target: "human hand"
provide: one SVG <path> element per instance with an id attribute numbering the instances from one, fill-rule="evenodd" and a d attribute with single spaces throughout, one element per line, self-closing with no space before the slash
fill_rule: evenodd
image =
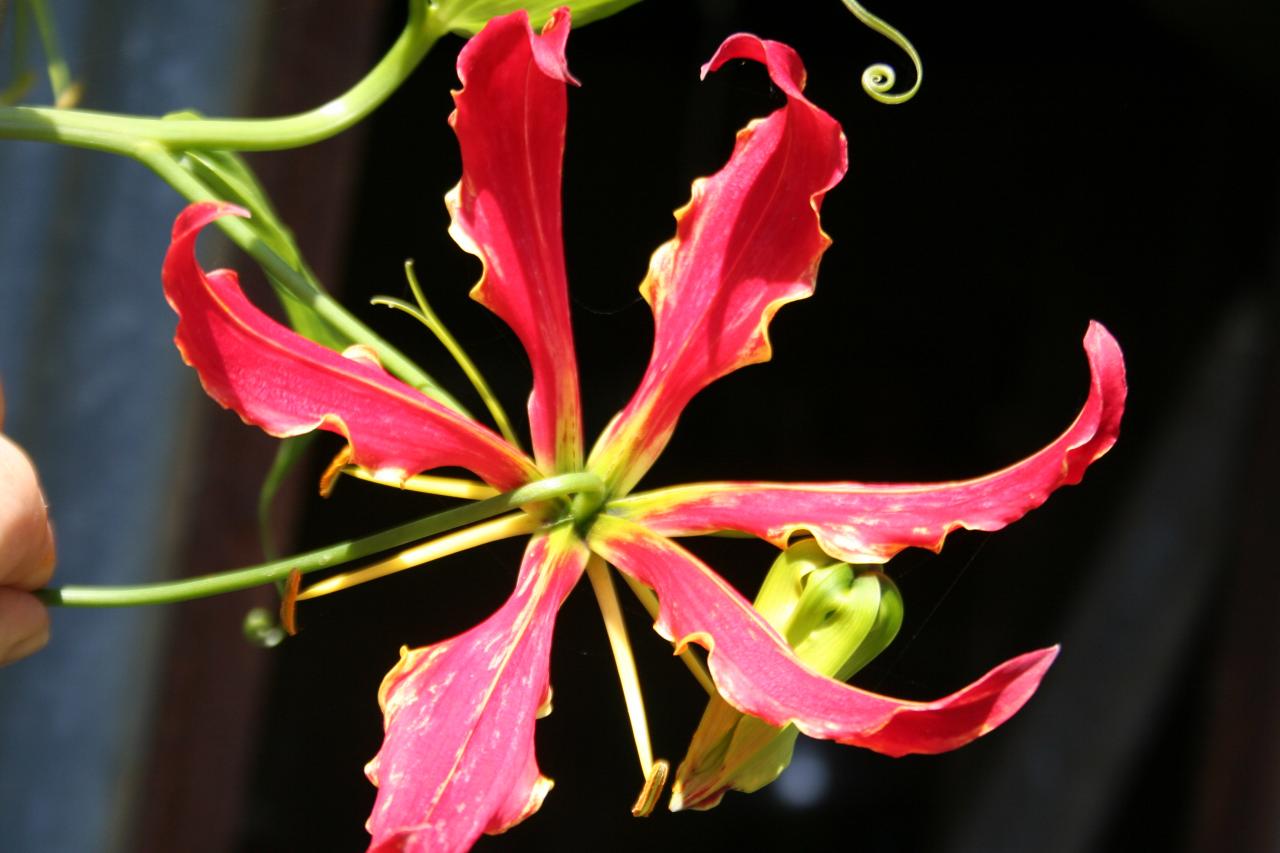
<path id="1" fill-rule="evenodd" d="M 54 541 L 45 503 L 33 465 L 24 452 L 4 435 L 0 433 L 0 667 L 35 652 L 47 643 L 49 632 L 49 620 L 46 608 L 29 592 L 46 584 L 51 576 L 55 558 Z M 0 429 L 3 425 L 4 407 L 3 393 L 0 389 Z"/>

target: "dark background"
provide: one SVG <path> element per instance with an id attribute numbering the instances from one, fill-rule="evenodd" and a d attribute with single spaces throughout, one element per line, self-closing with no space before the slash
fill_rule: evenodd
<path id="1" fill-rule="evenodd" d="M 1247 5 L 1116 2 L 1094 10 L 1014 4 L 883 4 L 875 9 L 915 42 L 927 71 L 917 99 L 897 108 L 874 103 L 857 84 L 863 66 L 884 59 L 912 79 L 906 58 L 832 1 L 801 4 L 647 1 L 571 36 L 567 55 L 582 88 L 571 93 L 565 176 L 566 251 L 589 437 L 627 401 L 647 362 L 652 320 L 636 289 L 694 179 L 721 166 L 741 125 L 782 103 L 761 69 L 737 63 L 699 84 L 698 69 L 727 34 L 744 29 L 794 45 L 809 67 L 809 96 L 845 126 L 851 171 L 823 204 L 823 228 L 834 238 L 812 299 L 784 307 L 771 328 L 775 359 L 720 380 L 691 403 L 669 448 L 641 487 L 708 479 L 927 481 L 975 476 L 1012 463 L 1049 442 L 1074 418 L 1088 387 L 1081 339 L 1090 318 L 1104 322 L 1126 350 L 1131 396 L 1119 444 L 1084 479 L 1005 532 L 953 534 L 941 556 L 909 551 L 888 564 L 906 599 L 907 619 L 896 643 L 855 681 L 865 688 L 914 699 L 938 698 L 1018 653 L 1066 640 L 1042 693 L 1001 730 L 951 755 L 896 760 L 823 742 L 802 744 L 794 771 L 815 784 L 802 806 L 773 791 L 730 796 L 711 814 L 628 816 L 641 781 L 607 644 L 591 595 L 579 589 L 560 613 L 552 662 L 556 712 L 538 725 L 538 762 L 557 785 L 535 818 L 477 849 L 737 849 L 982 850 L 1267 849 L 1276 843 L 1276 643 L 1271 629 L 1277 594 L 1266 537 L 1276 506 L 1265 485 L 1275 474 L 1276 132 L 1267 126 L 1277 102 L 1276 12 Z M 174 779 L 164 740 L 186 730 L 246 759 L 241 780 L 190 782 L 192 798 L 223 801 L 233 850 L 360 850 L 374 791 L 360 772 L 381 741 L 375 690 L 401 644 L 424 645 L 474 626 L 510 594 L 521 547 L 508 542 L 301 607 L 302 633 L 240 668 L 210 662 L 212 682 L 242 693 L 240 735 L 231 740 L 189 676 L 172 688 L 186 717 L 157 738 L 156 779 Z M 319 146 L 311 167 L 279 165 L 288 152 L 258 161 L 323 275 L 354 309 L 473 405 L 449 359 L 413 321 L 365 304 L 372 294 L 406 295 L 400 264 L 412 256 L 436 309 L 471 352 L 514 417 L 521 415 L 530 375 L 515 335 L 466 296 L 480 265 L 450 242 L 442 197 L 461 169 L 447 119 L 458 39 L 449 37 L 355 138 Z M 679 762 L 704 698 L 634 601 L 626 602 L 658 755 Z M 281 5 L 273 39 L 291 59 L 268 83 L 306 107 L 345 88 L 361 71 L 329 72 L 310 37 L 343 40 L 342 25 L 322 25 L 322 3 Z M 447 504 L 346 481 L 333 499 L 300 506 L 299 548 L 362 534 Z M 767 545 L 718 541 L 690 545 L 749 596 L 773 557 Z M 402 24 L 400 5 L 366 4 L 369 57 L 382 50 Z M 328 189 L 356 203 L 350 218 L 317 230 L 306 223 Z M 201 834 L 150 815 L 139 834 L 153 846 Z M 209 627 L 210 643 L 238 644 L 231 610 Z M 312 473 L 341 445 L 325 439 Z M 329 89 L 310 91 L 324 73 L 340 75 Z M 249 432 L 224 413 L 219 431 Z M 271 445 L 251 435 L 251 456 Z"/>

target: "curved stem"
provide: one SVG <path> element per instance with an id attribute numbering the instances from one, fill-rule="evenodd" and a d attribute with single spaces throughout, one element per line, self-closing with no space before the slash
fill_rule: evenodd
<path id="1" fill-rule="evenodd" d="M 908 39 L 886 22 L 868 11 L 855 0 L 843 0 L 846 7 L 865 25 L 889 39 L 902 49 L 912 61 L 916 72 L 915 82 L 909 90 L 896 94 L 890 94 L 896 82 L 896 73 L 892 66 L 885 63 L 876 63 L 864 69 L 861 80 L 864 91 L 878 102 L 891 105 L 901 104 L 913 98 L 920 88 L 923 77 L 923 64 L 918 52 Z"/>
<path id="2" fill-rule="evenodd" d="M 445 30 L 427 0 L 409 0 L 409 18 L 399 38 L 378 64 L 352 89 L 321 107 L 294 116 L 268 119 L 145 118 L 87 111 L 33 107 L 0 107 L 0 137 L 64 143 L 119 154 L 142 161 L 190 201 L 213 199 L 215 195 L 207 185 L 181 167 L 175 159 L 184 149 L 274 150 L 305 145 L 333 136 L 364 118 L 398 88 Z M 362 323 L 269 246 L 251 225 L 226 217 L 218 223 L 224 232 L 261 265 L 273 283 L 311 310 L 338 336 L 371 346 L 388 370 L 438 401 L 471 418 L 467 410 L 412 361 Z"/>
<path id="3" fill-rule="evenodd" d="M 426 0 L 410 0 L 409 18 L 402 33 L 381 60 L 359 83 L 337 98 L 317 108 L 292 116 L 262 119 L 169 119 L 133 116 L 101 112 L 30 107 L 0 107 L 0 137 L 54 142 L 124 154 L 142 139 L 174 149 L 191 148 L 218 148 L 242 151 L 286 149 L 311 144 L 330 137 L 360 121 L 384 101 L 405 80 L 444 31 Z"/>
<path id="4" fill-rule="evenodd" d="M 285 578 L 295 569 L 303 574 L 334 566 L 406 544 L 413 541 L 488 519 L 522 506 L 543 502 L 580 492 L 602 492 L 605 484 L 591 473 L 573 473 L 540 480 L 495 497 L 422 518 L 371 536 L 350 540 L 301 554 L 249 567 L 187 579 L 126 586 L 67 586 L 40 590 L 36 593 L 46 604 L 77 607 L 111 607 L 169 603 L 207 597 L 272 583 Z"/>

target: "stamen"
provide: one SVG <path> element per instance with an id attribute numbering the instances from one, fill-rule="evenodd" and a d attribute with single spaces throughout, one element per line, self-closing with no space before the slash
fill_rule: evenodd
<path id="1" fill-rule="evenodd" d="M 533 532 L 540 524 L 539 519 L 521 512 L 494 519 L 414 546 L 392 557 L 361 569 L 327 578 L 301 591 L 296 597 L 297 601 L 307 600 L 336 592 L 484 544 L 502 539 Z"/>
<path id="2" fill-rule="evenodd" d="M 349 444 L 341 449 L 331 461 L 322 474 L 319 481 L 319 493 L 322 498 L 328 498 L 332 493 L 339 476 L 350 462 L 352 457 L 352 451 Z"/>
<path id="3" fill-rule="evenodd" d="M 669 763 L 664 760 L 658 760 L 652 767 L 650 772 L 647 776 L 645 784 L 637 799 L 632 807 L 631 812 L 634 817 L 646 817 L 650 815 L 655 807 L 665 785 L 666 780 L 669 774 Z"/>
<path id="4" fill-rule="evenodd" d="M 296 612 L 296 605 L 302 574 L 296 567 L 288 574 L 285 584 L 279 611 L 280 623 L 288 635 L 293 636 L 297 634 Z"/>
<path id="5" fill-rule="evenodd" d="M 699 658 L 686 645 L 675 650 L 677 654 L 686 667 L 711 698 L 720 696 L 707 670 Z M 659 617 L 659 602 L 653 591 L 624 573 L 623 577 L 652 618 L 657 621 Z"/>
<path id="6" fill-rule="evenodd" d="M 490 498 L 500 494 L 497 490 L 479 481 L 430 475 L 417 475 L 404 480 L 396 475 L 373 471 L 357 466 L 348 465 L 341 469 L 341 473 L 369 482 L 422 493 L 475 500 Z"/>
<path id="7" fill-rule="evenodd" d="M 633 655 L 614 586 L 606 565 L 599 557 L 593 555 L 587 565 L 586 570 L 602 614 L 618 673 L 642 771 L 648 780 L 653 775 L 654 765 L 647 722 Z"/>

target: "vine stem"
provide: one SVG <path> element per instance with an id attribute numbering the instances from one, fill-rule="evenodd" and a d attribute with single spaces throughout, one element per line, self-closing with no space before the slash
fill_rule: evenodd
<path id="1" fill-rule="evenodd" d="M 38 590 L 36 595 L 47 604 L 74 607 L 114 607 L 170 603 L 212 596 L 278 582 L 295 570 L 303 574 L 338 565 L 499 515 L 520 507 L 544 502 L 583 492 L 603 492 L 604 484 L 595 474 L 583 472 L 561 475 L 537 481 L 498 496 L 425 517 L 375 534 L 257 565 L 188 579 L 126 586 L 67 586 Z"/>
<path id="2" fill-rule="evenodd" d="M 374 110 L 404 81 L 445 31 L 426 0 L 409 0 L 409 18 L 400 36 L 375 67 L 349 91 L 319 107 L 292 116 L 256 119 L 153 118 L 93 111 L 21 106 L 0 108 L 0 137 L 59 143 L 128 155 L 141 139 L 175 150 L 191 148 L 248 151 L 280 150 L 311 144 L 328 138 L 356 124 Z"/>
<path id="3" fill-rule="evenodd" d="M 261 119 L 211 119 L 192 117 L 153 118 L 80 110 L 37 107 L 0 107 L 0 137 L 59 143 L 119 154 L 142 162 L 190 202 L 217 199 L 210 187 L 178 163 L 186 150 L 275 150 L 303 146 L 331 137 L 363 119 L 401 85 L 446 30 L 426 0 L 409 0 L 409 16 L 402 33 L 376 66 L 350 90 L 320 107 L 293 116 Z M 337 336 L 372 347 L 387 370 L 434 399 L 470 418 L 468 410 L 405 355 L 355 317 L 269 245 L 253 227 L 231 216 L 217 222 L 227 236 L 261 265 L 271 282 L 288 296 L 311 309 Z"/>
<path id="4" fill-rule="evenodd" d="M 923 64 L 918 52 L 912 44 L 901 32 L 867 10 L 855 0 L 844 0 L 845 6 L 865 25 L 887 38 L 902 49 L 913 63 L 916 73 L 915 82 L 909 90 L 896 94 L 890 93 L 896 83 L 896 72 L 890 64 L 876 63 L 864 69 L 861 79 L 862 86 L 868 95 L 880 103 L 891 105 L 901 104 L 913 98 L 920 88 L 923 78 Z"/>

